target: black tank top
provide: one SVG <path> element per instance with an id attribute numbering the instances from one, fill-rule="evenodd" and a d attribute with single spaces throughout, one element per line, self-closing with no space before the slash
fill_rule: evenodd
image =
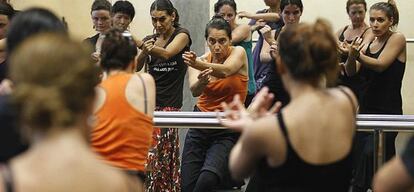
<path id="1" fill-rule="evenodd" d="M 183 33 L 187 34 L 190 40 L 189 44 L 184 47 L 180 52 L 169 59 L 165 60 L 161 58 L 155 57 L 151 57 L 149 64 L 149 72 L 154 78 L 156 85 L 156 107 L 172 107 L 181 108 L 183 99 L 183 90 L 184 78 L 187 70 L 187 66 L 184 62 L 182 55 L 185 51 L 190 51 L 191 41 L 190 35 L 188 30 L 180 27 L 177 27 L 164 47 L 164 48 L 168 46 L 174 39 L 178 34 Z M 144 38 L 144 41 L 154 37 L 152 35 Z"/>
<path id="2" fill-rule="evenodd" d="M 350 185 L 352 166 L 352 162 L 351 153 L 339 161 L 325 165 L 313 165 L 306 162 L 301 159 L 293 148 L 289 139 L 287 130 L 283 118 L 281 111 L 277 116 L 278 122 L 287 144 L 287 156 L 284 164 L 275 168 L 268 165 L 265 158 L 259 164 L 257 172 L 257 191 L 288 192 L 300 192 L 304 191 L 309 192 L 323 192 L 328 191 L 343 192 L 347 192 Z"/>
<path id="3" fill-rule="evenodd" d="M 4 185 L 5 192 L 12 192 L 14 191 L 13 184 L 13 177 L 11 169 L 9 165 L 7 164 L 0 164 L 0 174 L 2 177 Z"/>
<path id="4" fill-rule="evenodd" d="M 352 76 L 348 76 L 345 74 L 343 74 L 342 73 L 338 76 L 338 80 L 337 84 L 349 87 L 357 97 L 359 104 L 361 101 L 361 92 L 365 89 L 366 83 L 360 76 L 361 75 L 357 74 Z M 339 37 L 339 41 L 342 42 L 346 41 L 349 44 L 353 43 L 351 42 L 353 41 L 345 40 L 344 32 L 349 28 L 349 26 L 345 26 L 343 30 Z M 340 63 L 345 63 L 348 57 L 348 55 L 340 55 L 339 57 Z M 363 32 L 359 37 L 363 39 L 366 32 L 367 32 L 369 28 L 366 28 Z"/>
<path id="5" fill-rule="evenodd" d="M 362 96 L 360 107 L 360 113 L 369 114 L 402 114 L 402 100 L 401 91 L 402 81 L 405 70 L 405 62 L 401 62 L 396 58 L 390 65 L 388 68 L 381 72 L 378 72 L 361 65 L 361 69 L 360 72 L 362 77 L 368 82 L 365 90 Z M 376 53 L 371 53 L 370 47 L 372 43 L 371 41 L 366 50 L 366 55 L 372 58 L 377 59 L 381 54 L 387 44 L 389 37 L 383 45 L 380 50 Z"/>

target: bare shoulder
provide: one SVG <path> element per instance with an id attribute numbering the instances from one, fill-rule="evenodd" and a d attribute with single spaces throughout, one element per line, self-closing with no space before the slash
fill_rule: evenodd
<path id="1" fill-rule="evenodd" d="M 129 182 L 128 177 L 126 174 L 119 169 L 112 167 L 102 163 L 103 162 L 99 162 L 100 166 L 96 166 L 96 170 L 100 170 L 95 173 L 101 173 L 96 175 L 95 179 L 99 179 L 100 180 L 96 180 L 98 186 L 101 185 L 101 190 L 108 191 L 116 191 L 125 192 L 130 191 L 131 185 Z"/>
<path id="2" fill-rule="evenodd" d="M 337 88 L 333 88 L 329 91 L 333 92 L 336 97 L 342 105 L 343 106 L 352 106 L 351 110 L 357 109 L 358 102 L 356 97 L 352 90 L 349 88 L 345 86 L 340 86 Z M 356 111 L 355 112 L 356 114 Z"/>
<path id="3" fill-rule="evenodd" d="M 267 116 L 260 119 L 254 121 L 243 133 L 243 142 L 251 146 L 254 150 L 258 150 L 262 151 L 259 153 L 265 153 L 269 150 L 266 150 L 267 146 L 269 146 L 268 143 L 274 140 L 275 130 L 279 130 L 274 126 L 278 126 L 277 121 L 275 115 L 270 115 L 272 116 Z"/>
<path id="4" fill-rule="evenodd" d="M 137 75 L 141 76 L 145 83 L 149 85 L 150 86 L 154 86 L 155 88 L 155 81 L 153 77 L 151 77 L 153 76 L 147 73 L 137 73 Z"/>
<path id="5" fill-rule="evenodd" d="M 250 26 L 247 24 L 241 24 L 239 25 L 238 25 L 236 29 L 243 31 L 250 31 Z"/>
<path id="6" fill-rule="evenodd" d="M 232 54 L 237 55 L 242 55 L 240 56 L 246 55 L 245 49 L 243 47 L 239 46 L 233 46 L 233 50 L 231 54 L 234 55 Z"/>
<path id="7" fill-rule="evenodd" d="M 406 39 L 405 35 L 400 32 L 396 32 L 394 33 L 393 33 L 389 39 L 390 44 L 391 43 L 394 43 L 404 45 L 406 44 Z"/>
<path id="8" fill-rule="evenodd" d="M 178 33 L 174 38 L 174 40 L 179 40 L 181 42 L 189 41 L 189 39 L 190 39 L 188 34 L 183 32 L 182 33 Z"/>

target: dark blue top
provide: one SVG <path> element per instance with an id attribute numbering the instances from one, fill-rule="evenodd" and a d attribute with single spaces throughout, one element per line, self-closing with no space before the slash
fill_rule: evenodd
<path id="1" fill-rule="evenodd" d="M 293 147 L 289 139 L 288 134 L 283 118 L 281 111 L 277 116 L 280 128 L 286 140 L 287 146 L 287 153 L 285 163 L 278 167 L 270 167 L 264 158 L 259 164 L 257 170 L 258 182 L 257 186 L 259 191 L 286 192 L 332 191 L 341 192 L 347 192 L 350 185 L 352 166 L 351 152 L 342 159 L 336 162 L 324 165 L 315 165 L 305 162 L 297 153 Z"/>
<path id="2" fill-rule="evenodd" d="M 256 82 L 256 86 L 257 90 L 259 90 L 264 87 L 268 87 L 271 93 L 275 94 L 274 102 L 281 101 L 283 105 L 287 105 L 289 101 L 289 97 L 284 87 L 280 76 L 277 72 L 276 66 L 274 60 L 270 61 L 271 62 L 262 63 L 260 59 L 260 53 L 262 49 L 264 39 L 262 35 L 258 29 L 259 37 L 253 51 L 254 76 Z M 272 30 L 280 29 L 284 24 L 282 19 L 278 20 L 280 21 L 274 22 L 266 22 L 266 24 L 270 26 Z M 254 25 L 256 22 L 256 20 L 251 20 L 248 25 Z M 265 9 L 257 12 L 258 13 L 265 13 L 269 10 Z"/>
<path id="3" fill-rule="evenodd" d="M 381 72 L 375 71 L 366 67 L 362 63 L 360 72 L 362 76 L 367 83 L 367 87 L 362 94 L 362 98 L 360 106 L 360 113 L 367 114 L 402 114 L 402 100 L 401 91 L 402 81 L 405 69 L 405 63 L 401 62 L 396 58 L 388 68 Z M 376 53 L 371 53 L 370 47 L 372 42 L 367 46 L 366 55 L 373 58 L 378 58 L 384 49 L 388 41 L 388 38 L 381 49 Z"/>

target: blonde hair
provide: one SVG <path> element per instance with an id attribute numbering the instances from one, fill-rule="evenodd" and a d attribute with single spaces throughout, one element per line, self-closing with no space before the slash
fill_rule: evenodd
<path id="1" fill-rule="evenodd" d="M 19 110 L 23 127 L 31 127 L 23 134 L 29 134 L 33 131 L 45 132 L 54 127 L 68 127 L 76 124 L 80 114 L 85 114 L 86 109 L 90 106 L 95 94 L 94 89 L 98 82 L 98 70 L 89 54 L 91 49 L 88 47 L 63 35 L 50 34 L 41 34 L 30 38 L 26 41 L 13 52 L 10 60 L 11 64 L 10 75 L 16 86 L 13 95 L 13 101 Z"/>

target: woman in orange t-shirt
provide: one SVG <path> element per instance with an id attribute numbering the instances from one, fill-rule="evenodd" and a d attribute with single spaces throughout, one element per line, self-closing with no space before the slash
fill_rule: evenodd
<path id="1" fill-rule="evenodd" d="M 152 141 L 153 122 L 152 119 L 155 102 L 155 84 L 153 78 L 148 74 L 134 74 L 136 67 L 136 58 L 137 52 L 136 45 L 130 34 L 123 32 L 118 29 L 113 29 L 106 34 L 102 45 L 101 66 L 105 72 L 106 76 L 97 88 L 98 95 L 94 113 L 97 121 L 91 136 L 91 142 L 93 149 L 103 157 L 109 163 L 124 170 L 133 175 L 139 176 L 143 181 L 145 178 L 145 167 L 149 148 Z"/>
<path id="2" fill-rule="evenodd" d="M 221 16 L 215 16 L 206 26 L 205 36 L 210 50 L 203 59 L 196 59 L 195 52 L 186 52 L 183 56 L 185 63 L 191 67 L 188 70 L 189 74 L 190 88 L 194 97 L 200 97 L 194 111 L 210 112 L 222 109 L 220 104 L 223 102 L 230 103 L 235 95 L 239 95 L 243 103 L 247 94 L 248 70 L 248 63 L 246 53 L 243 48 L 238 46 L 234 47 L 231 46 L 231 27 Z M 187 134 L 184 147 L 181 172 L 182 176 L 182 191 L 210 191 L 214 189 L 221 188 L 233 187 L 228 172 L 228 158 L 230 151 L 237 140 L 238 134 L 229 130 L 197 129 L 190 129 Z"/>

